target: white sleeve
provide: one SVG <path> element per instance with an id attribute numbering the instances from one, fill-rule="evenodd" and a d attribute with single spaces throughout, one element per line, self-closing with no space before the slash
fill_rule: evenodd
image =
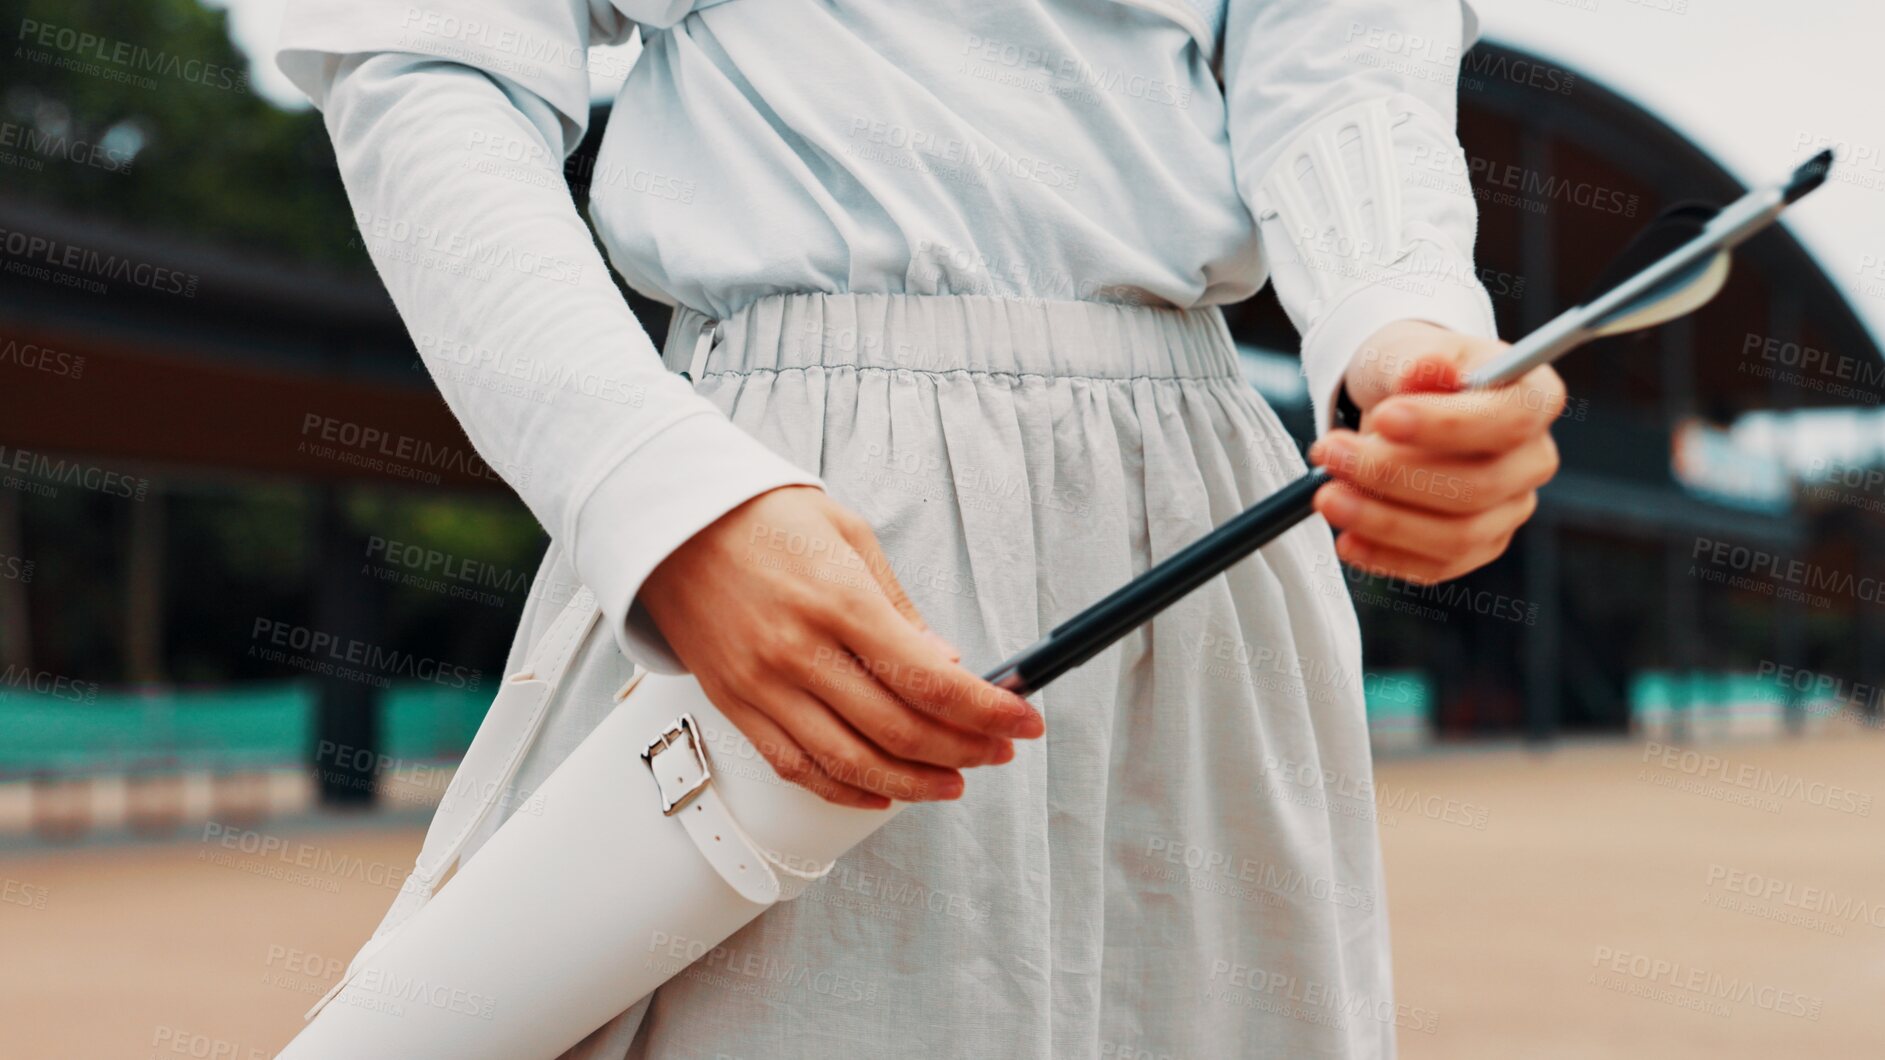
<path id="1" fill-rule="evenodd" d="M 1239 190 L 1259 222 L 1259 240 L 1280 301 L 1301 334 L 1303 369 L 1315 408 L 1318 434 L 1328 429 L 1340 380 L 1362 342 L 1379 327 L 1397 320 L 1423 320 L 1482 337 L 1496 334 L 1491 303 L 1471 262 L 1478 216 L 1455 128 L 1458 64 L 1476 32 L 1471 10 L 1460 0 L 1231 0 L 1227 14 L 1223 68 L 1231 142 Z"/>
<path id="2" fill-rule="evenodd" d="M 290 29 L 282 62 L 323 109 L 360 235 L 439 389 L 479 453 L 514 489 L 566 551 L 580 580 L 596 594 L 626 655 L 658 672 L 681 673 L 684 667 L 633 600 L 650 570 L 693 534 L 744 501 L 779 485 L 823 485 L 743 432 L 676 375 L 669 373 L 618 291 L 562 180 L 561 161 L 587 113 L 586 28 L 559 37 L 576 52 L 575 66 L 531 43 L 537 58 L 506 75 L 464 64 L 470 56 L 327 51 L 375 44 L 374 37 L 295 35 Z M 528 38 L 486 29 L 441 31 L 431 39 L 512 41 Z M 526 4 L 538 13 L 584 2 Z M 370 7 L 397 12 L 404 6 L 373 3 Z"/>

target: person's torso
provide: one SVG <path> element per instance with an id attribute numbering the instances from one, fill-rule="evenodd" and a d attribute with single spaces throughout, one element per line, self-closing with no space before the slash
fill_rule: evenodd
<path id="1" fill-rule="evenodd" d="M 619 93 L 593 174 L 590 209 L 612 261 L 634 287 L 654 297 L 722 315 L 763 295 L 790 291 L 984 294 L 1190 306 L 1240 301 L 1264 280 L 1253 222 L 1234 185 L 1222 96 L 1211 69 L 1222 4 L 1179 0 L 1005 0 L 976 4 L 881 4 L 735 0 L 696 6 L 656 29 L 644 24 L 644 50 Z"/>

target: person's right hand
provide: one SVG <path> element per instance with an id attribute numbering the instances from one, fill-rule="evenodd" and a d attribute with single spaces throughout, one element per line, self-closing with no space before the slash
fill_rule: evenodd
<path id="1" fill-rule="evenodd" d="M 1030 704 L 959 666 L 959 653 L 928 629 L 894 576 L 867 523 L 813 486 L 778 488 L 748 500 L 688 540 L 653 570 L 637 598 L 715 706 L 749 738 L 780 775 L 838 804 L 878 810 L 892 799 L 905 802 L 959 798 L 963 789 L 962 767 L 1006 763 L 1015 757 L 1011 739 L 1039 737 L 1045 722 Z"/>

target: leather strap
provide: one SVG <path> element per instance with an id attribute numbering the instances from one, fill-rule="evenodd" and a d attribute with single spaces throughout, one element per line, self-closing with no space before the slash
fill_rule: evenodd
<path id="1" fill-rule="evenodd" d="M 714 343 L 719 338 L 720 324 L 717 320 L 706 319 L 701 321 L 699 333 L 695 338 L 692 352 L 687 367 L 678 374 L 697 386 L 704 373 L 707 361 Z"/>
<path id="2" fill-rule="evenodd" d="M 760 846 L 738 823 L 712 783 L 712 772 L 703 738 L 690 715 L 674 719 L 648 747 L 643 756 L 656 781 L 662 803 L 654 808 L 679 821 L 705 859 L 734 890 L 747 900 L 762 905 L 774 904 L 783 896 L 778 871 L 805 880 L 816 880 L 830 871 L 830 863 L 810 872 L 795 867 Z M 618 703 L 625 699 L 645 675 L 638 673 L 615 695 Z"/>
<path id="3" fill-rule="evenodd" d="M 742 897 L 757 904 L 770 905 L 780 898 L 780 883 L 771 868 L 770 860 L 740 827 L 710 782 L 703 784 L 673 815 L 688 832 L 694 843 L 711 865 Z M 691 750 L 678 742 L 652 756 L 648 763 L 664 790 L 671 785 L 687 787 L 701 777 L 697 758 Z"/>
<path id="4" fill-rule="evenodd" d="M 443 876 L 455 865 L 472 833 L 506 795 L 546 716 L 547 708 L 580 644 L 601 616 L 591 591 L 583 587 L 574 594 L 530 655 L 523 670 L 508 677 L 462 759 L 430 825 L 414 868 L 375 934 L 391 931 L 428 901 Z"/>
<path id="5" fill-rule="evenodd" d="M 550 703 L 577 650 L 602 615 L 587 587 L 575 592 L 528 657 L 522 670 L 506 678 L 464 756 L 429 826 L 414 867 L 376 931 L 349 964 L 348 970 L 303 1017 L 308 1020 L 342 991 L 360 967 L 396 929 L 428 902 L 442 878 L 457 862 L 471 834 L 505 796 L 540 729 Z"/>

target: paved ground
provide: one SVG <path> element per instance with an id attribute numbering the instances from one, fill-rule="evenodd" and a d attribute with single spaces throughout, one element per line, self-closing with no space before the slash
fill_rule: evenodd
<path id="1" fill-rule="evenodd" d="M 1437 1012 L 1436 1032 L 1402 1034 L 1407 1060 L 1605 1057 L 1885 1057 L 1885 733 L 1865 730 L 1806 741 L 1710 748 L 1721 764 L 1657 755 L 1641 744 L 1581 747 L 1539 757 L 1517 752 L 1405 760 L 1381 771 L 1382 799 L 1397 797 L 1396 785 L 1476 804 L 1487 810 L 1483 832 L 1403 812 L 1391 827 L 1383 813 L 1399 1000 Z"/>
<path id="2" fill-rule="evenodd" d="M 1885 733 L 1848 731 L 1814 740 L 1711 748 L 1719 762 L 1656 757 L 1638 743 L 1570 747 L 1541 757 L 1511 750 L 1441 754 L 1384 765 L 1378 789 L 1397 950 L 1403 1053 L 1408 1060 L 1589 1057 L 1879 1057 L 1885 1044 Z M 419 841 L 417 827 L 308 826 L 197 836 L 186 842 L 0 855 L 0 1056 L 11 1060 L 269 1056 L 380 915 Z"/>

